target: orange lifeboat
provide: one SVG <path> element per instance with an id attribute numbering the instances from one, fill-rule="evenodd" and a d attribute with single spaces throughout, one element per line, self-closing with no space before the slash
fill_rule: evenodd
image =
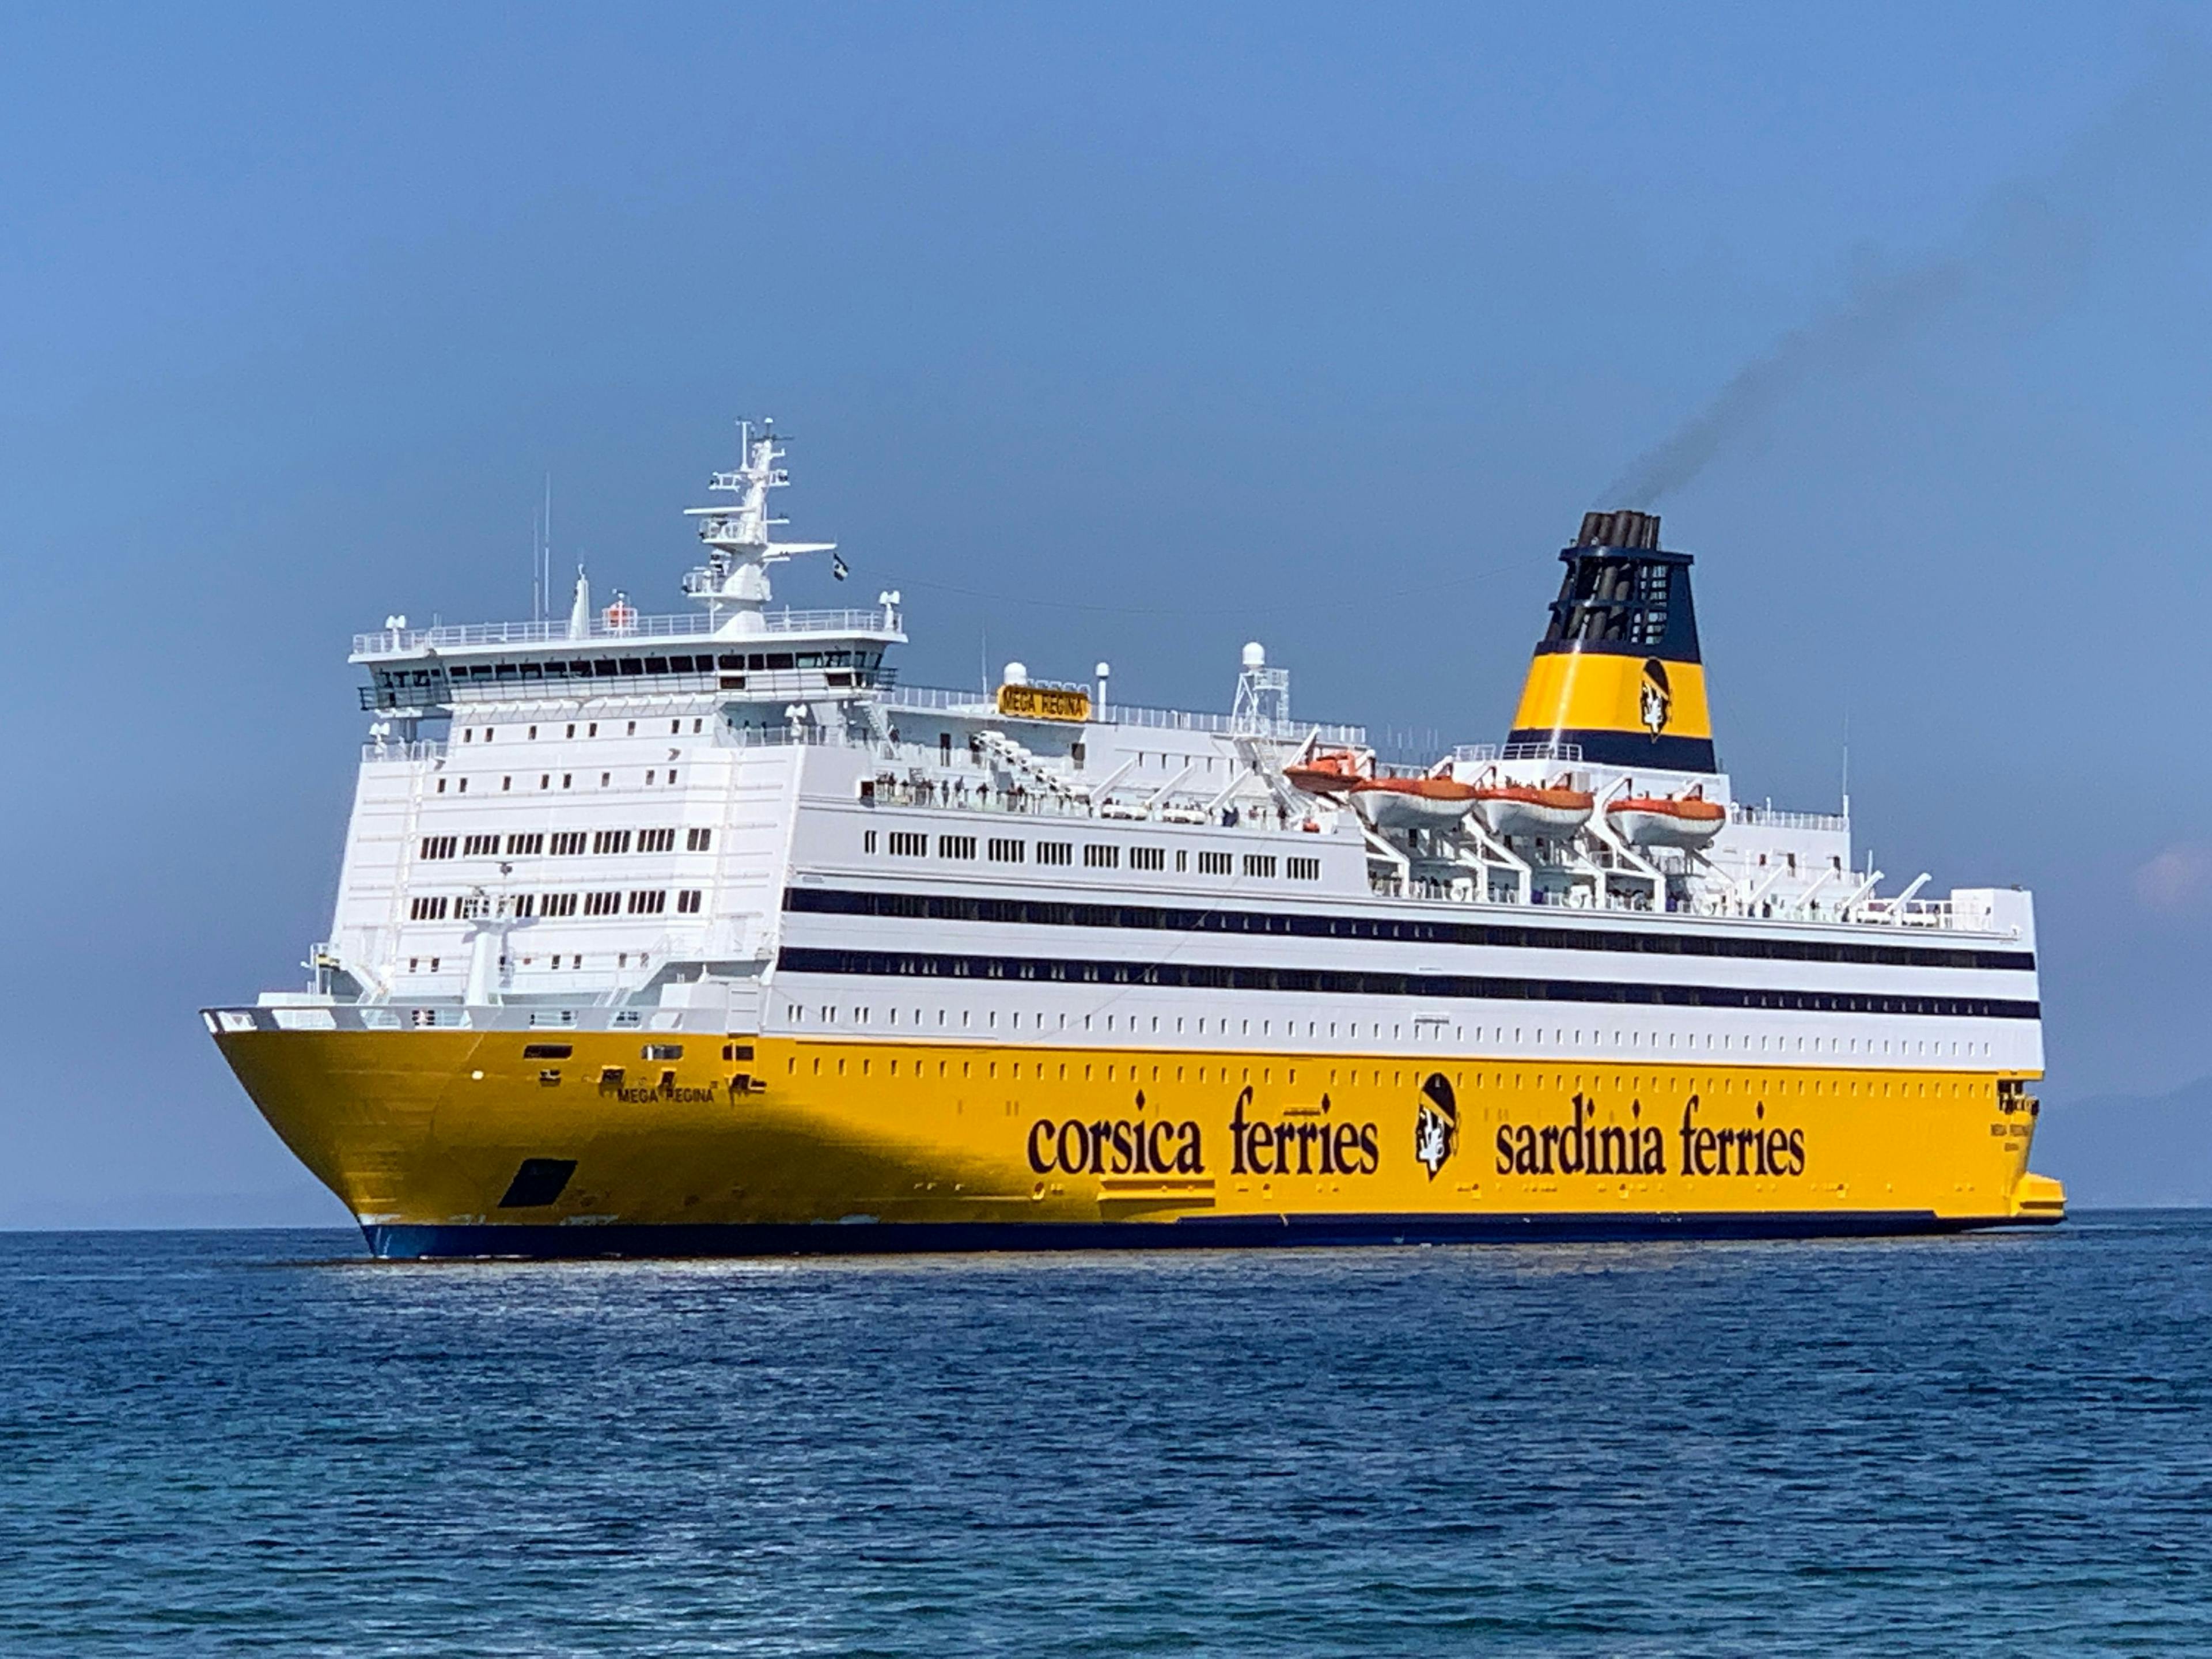
<path id="1" fill-rule="evenodd" d="M 1607 821 L 1618 835 L 1632 845 L 1696 849 L 1712 841 L 1727 821 L 1726 807 L 1703 799 L 1701 787 L 1694 787 L 1682 796 L 1628 795 L 1607 805 Z"/>
<path id="2" fill-rule="evenodd" d="M 1292 787 L 1309 793 L 1325 796 L 1347 793 L 1367 776 L 1360 757 L 1351 750 L 1322 750 L 1285 768 L 1284 777 Z"/>
<path id="3" fill-rule="evenodd" d="M 1352 805 L 1379 829 L 1433 830 L 1449 827 L 1463 818 L 1475 804 L 1476 787 L 1443 776 L 1362 778 L 1351 786 Z"/>
<path id="4" fill-rule="evenodd" d="M 1595 808 L 1595 798 L 1590 793 L 1558 785 L 1542 787 L 1499 783 L 1476 786 L 1474 811 L 1485 827 L 1496 836 L 1559 839 L 1569 837 L 1588 822 Z"/>

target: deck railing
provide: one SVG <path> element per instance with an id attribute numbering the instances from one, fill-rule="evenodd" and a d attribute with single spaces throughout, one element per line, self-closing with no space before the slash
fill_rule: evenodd
<path id="1" fill-rule="evenodd" d="M 567 618 L 379 630 L 354 635 L 353 654 L 357 657 L 405 656 L 428 650 L 475 647 L 586 644 L 599 641 L 687 639 L 702 642 L 788 635 L 896 635 L 900 629 L 895 611 L 881 606 L 871 609 L 782 610 L 763 612 L 761 634 L 724 635 L 716 631 L 730 621 L 732 612 L 633 617 L 617 626 L 601 616 L 592 618 L 584 635 L 574 635 Z"/>
<path id="2" fill-rule="evenodd" d="M 1814 830 L 1832 831 L 1848 830 L 1850 820 L 1844 815 L 1790 811 L 1732 802 L 1729 808 L 1730 821 L 1753 827 Z"/>
<path id="3" fill-rule="evenodd" d="M 1476 744 L 1455 745 L 1451 757 L 1456 762 L 1478 763 L 1501 761 L 1553 761 L 1577 765 L 1583 761 L 1583 750 L 1578 744 L 1544 742 L 1516 744 Z"/>
<path id="4" fill-rule="evenodd" d="M 400 741 L 387 740 L 366 742 L 361 749 L 363 762 L 404 763 L 426 763 L 439 760 L 447 754 L 449 746 L 443 743 L 428 740 Z"/>
<path id="5" fill-rule="evenodd" d="M 1321 744 L 1339 746 L 1365 744 L 1365 728 L 1358 726 L 1296 720 L 1242 720 L 1218 713 L 1109 703 L 1102 708 L 1094 708 L 1091 718 L 1094 723 L 1219 735 L 1246 735 L 1301 742 L 1311 732 Z M 958 714 L 979 718 L 996 716 L 995 694 L 981 690 L 902 685 L 885 692 L 878 701 L 886 709 Z"/>

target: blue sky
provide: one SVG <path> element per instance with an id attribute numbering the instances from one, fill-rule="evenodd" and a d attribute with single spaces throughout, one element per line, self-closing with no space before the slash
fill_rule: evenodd
<path id="1" fill-rule="evenodd" d="M 2212 63 L 2192 13 L 2159 8 L 1206 8 L 1115 7 L 56 8 L 0 14 L 0 531 L 10 642 L 0 662 L 17 784 L 0 822 L 11 923 L 0 964 L 0 1224 L 333 1217 L 226 1075 L 194 1010 L 283 982 L 325 927 L 359 732 L 347 637 L 392 611 L 471 620 L 526 612 L 531 511 L 550 472 L 559 557 L 661 611 L 690 556 L 679 510 L 732 453 L 731 420 L 766 410 L 794 434 L 794 529 L 842 540 L 857 591 L 902 587 L 915 637 L 909 679 L 968 683 L 985 655 L 1070 677 L 1110 658 L 1120 696 L 1224 707 L 1245 637 L 1291 667 L 1300 712 L 1474 740 L 1498 736 L 1577 516 L 1736 381 L 1701 467 L 1663 499 L 1668 543 L 1695 553 L 1718 738 L 1741 794 L 1829 805 L 1848 717 L 1859 830 L 1895 878 L 2033 885 L 2042 913 L 2052 1096 L 2162 1091 L 2212 1070 L 2199 1037 L 2212 900 L 2212 781 L 2202 763 L 2206 455 L 2212 453 L 2212 117 L 2194 109 Z M 799 573 L 786 592 L 826 599 L 826 575 Z"/>

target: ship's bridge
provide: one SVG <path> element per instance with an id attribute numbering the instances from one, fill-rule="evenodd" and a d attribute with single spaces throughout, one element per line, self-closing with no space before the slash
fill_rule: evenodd
<path id="1" fill-rule="evenodd" d="M 355 637 L 350 660 L 368 669 L 371 683 L 360 690 L 364 710 L 404 715 L 480 700 L 560 699 L 631 693 L 734 693 L 784 698 L 885 687 L 896 674 L 883 660 L 886 649 L 906 641 L 895 596 L 887 594 L 872 609 L 785 610 L 750 613 L 741 635 L 697 614 L 642 617 L 617 604 L 587 619 L 459 625 L 409 629 L 401 623 Z"/>
<path id="2" fill-rule="evenodd" d="M 618 589 L 605 609 L 594 611 L 588 581 L 580 568 L 567 617 L 412 629 L 397 615 L 380 631 L 356 635 L 350 660 L 369 669 L 372 682 L 360 690 L 362 708 L 406 720 L 435 715 L 464 702 L 555 701 L 612 696 L 730 693 L 746 699 L 844 698 L 889 684 L 884 651 L 904 641 L 896 591 L 880 593 L 873 609 L 771 609 L 770 568 L 804 554 L 834 554 L 836 543 L 778 541 L 774 531 L 786 521 L 769 511 L 769 494 L 790 483 L 772 422 L 740 422 L 742 464 L 710 477 L 709 492 L 733 499 L 687 510 L 705 550 L 705 562 L 685 574 L 682 592 L 703 611 L 672 616 L 642 617 Z M 551 592 L 550 551 L 540 549 L 547 562 L 538 576 L 539 592 Z M 833 574 L 847 574 L 842 561 L 833 560 Z"/>

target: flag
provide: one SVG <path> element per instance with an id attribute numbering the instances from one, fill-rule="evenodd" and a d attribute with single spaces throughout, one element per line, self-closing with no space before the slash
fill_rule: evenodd
<path id="1" fill-rule="evenodd" d="M 842 559 L 833 553 L 831 574 L 835 580 L 844 580 L 848 574 L 848 569 Z"/>

